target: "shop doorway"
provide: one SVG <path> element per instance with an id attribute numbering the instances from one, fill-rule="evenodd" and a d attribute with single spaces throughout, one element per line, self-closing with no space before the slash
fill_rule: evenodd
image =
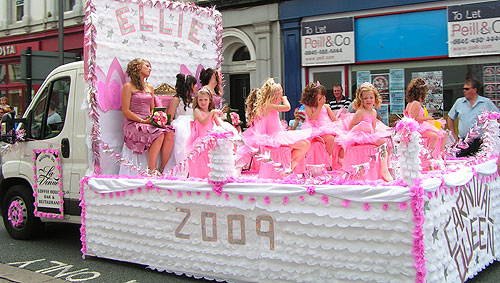
<path id="1" fill-rule="evenodd" d="M 245 101 L 250 91 L 250 74 L 236 74 L 234 75 L 229 75 L 230 79 L 230 107 L 233 109 L 238 109 L 238 113 L 242 122 L 244 127 L 246 125 L 245 112 Z"/>
<path id="2" fill-rule="evenodd" d="M 333 85 L 339 84 L 343 86 L 344 92 L 344 96 L 350 98 L 349 91 L 345 86 L 345 70 L 344 66 L 334 66 L 330 67 L 323 67 L 317 68 L 311 67 L 308 74 L 309 78 L 309 82 L 314 82 L 319 81 L 322 85 L 326 87 L 327 91 L 327 102 L 333 100 Z"/>

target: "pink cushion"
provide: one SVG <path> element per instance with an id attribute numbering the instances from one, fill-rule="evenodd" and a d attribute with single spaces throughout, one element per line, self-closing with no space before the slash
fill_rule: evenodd
<path id="1" fill-rule="evenodd" d="M 269 147 L 264 147 L 260 150 L 263 154 L 269 152 L 273 163 L 281 163 L 284 168 L 289 168 L 291 164 L 291 154 L 292 148 L 288 147 L 281 147 L 277 148 Z M 259 178 L 272 179 L 282 179 L 283 175 L 276 170 L 280 167 L 274 167 L 271 163 L 267 162 L 261 162 L 259 173 Z"/>
<path id="2" fill-rule="evenodd" d="M 155 95 L 154 99 L 155 107 L 166 107 L 167 111 L 170 104 L 170 100 L 174 97 L 171 95 Z"/>
<path id="3" fill-rule="evenodd" d="M 324 143 L 319 141 L 313 141 L 309 150 L 306 155 L 306 163 L 309 165 L 317 165 L 324 164 L 326 168 L 331 166 L 331 160 Z"/>
<path id="4" fill-rule="evenodd" d="M 364 163 L 369 162 L 370 167 L 368 171 L 365 175 L 360 177 L 362 179 L 376 180 L 380 178 L 378 173 L 379 169 L 379 165 L 376 159 L 371 160 L 371 156 L 375 154 L 376 150 L 376 145 L 356 145 L 352 146 L 346 148 L 345 152 L 343 164 L 343 169 L 348 172 L 352 172 L 356 169 L 351 165 L 359 165 Z"/>

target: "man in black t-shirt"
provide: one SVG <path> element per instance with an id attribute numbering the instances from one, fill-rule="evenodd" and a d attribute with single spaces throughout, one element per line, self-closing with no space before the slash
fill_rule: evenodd
<path id="1" fill-rule="evenodd" d="M 343 89 L 341 85 L 340 84 L 336 84 L 333 88 L 334 99 L 329 102 L 329 105 L 332 110 L 338 110 L 343 107 L 347 110 L 352 101 L 344 96 L 343 95 Z"/>

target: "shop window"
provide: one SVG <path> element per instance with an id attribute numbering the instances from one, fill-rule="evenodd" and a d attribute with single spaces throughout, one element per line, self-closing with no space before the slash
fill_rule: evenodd
<path id="1" fill-rule="evenodd" d="M 22 82 L 21 81 L 21 65 L 19 64 L 9 64 L 8 67 L 8 83 Z"/>
<path id="2" fill-rule="evenodd" d="M 74 10 L 73 9 L 74 4 L 75 6 L 75 0 L 65 0 L 64 3 L 64 10 L 65 12 L 70 11 Z"/>
<path id="3" fill-rule="evenodd" d="M 241 61 L 250 60 L 250 54 L 247 46 L 242 46 L 236 50 L 233 56 L 233 60 L 231 61 Z"/>
<path id="4" fill-rule="evenodd" d="M 0 84 L 5 84 L 7 82 L 6 79 L 6 66 L 4 65 L 0 65 Z"/>
<path id="5" fill-rule="evenodd" d="M 19 114 L 21 114 L 23 102 L 22 100 L 23 98 L 22 91 L 23 93 L 22 89 L 10 89 L 9 88 L 7 98 L 8 96 L 8 102 L 11 107 L 16 110 L 16 115 Z"/>
<path id="6" fill-rule="evenodd" d="M 15 2 L 14 9 L 15 7 L 15 13 L 16 21 L 22 21 L 22 19 L 24 15 L 24 0 L 14 0 Z"/>
<path id="7" fill-rule="evenodd" d="M 394 68 L 386 69 L 373 69 L 369 70 L 371 78 L 387 75 L 388 76 L 391 69 L 404 69 L 404 89 L 415 75 L 428 76 L 434 85 L 434 97 L 428 96 L 428 100 L 431 98 L 440 99 L 442 106 L 435 113 L 442 116 L 444 112 L 448 112 L 451 108 L 456 100 L 463 96 L 463 85 L 465 80 L 472 77 L 476 78 L 486 86 L 485 90 L 479 90 L 479 94 L 487 97 L 500 106 L 500 63 L 498 59 L 488 63 L 476 64 L 440 65 L 437 63 L 433 66 L 411 67 L 405 67 L 398 64 L 394 64 Z M 351 93 L 355 94 L 356 86 L 356 81 L 352 80 Z M 357 72 L 353 71 L 350 76 L 355 79 Z M 426 101 L 426 105 L 432 105 L 433 101 Z M 389 100 L 385 100 L 384 103 L 389 103 Z M 389 84 L 389 88 L 393 87 Z"/>

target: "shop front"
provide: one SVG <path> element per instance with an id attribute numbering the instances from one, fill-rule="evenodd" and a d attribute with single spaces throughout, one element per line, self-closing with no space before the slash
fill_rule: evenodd
<path id="1" fill-rule="evenodd" d="M 357 7 L 346 8 L 336 13 L 303 17 L 300 23 L 300 41 L 301 75 L 302 87 L 310 81 L 320 81 L 328 90 L 327 99 L 333 99 L 332 86 L 340 83 L 344 88 L 344 95 L 353 99 L 357 87 L 367 80 L 379 89 L 383 99 L 383 104 L 379 113 L 385 122 L 393 121 L 402 115 L 405 104 L 405 88 L 414 77 L 423 77 L 427 82 L 430 88 L 426 103 L 427 108 L 433 115 L 442 117 L 449 111 L 455 100 L 463 95 L 463 82 L 469 78 L 476 78 L 484 84 L 484 91 L 479 92 L 500 106 L 500 2 L 448 1 L 444 2 L 426 1 L 419 3 L 407 3 L 399 5 L 372 7 L 368 10 Z M 285 78 L 290 69 L 285 67 Z M 291 54 L 285 51 L 285 62 L 286 56 Z"/>
<path id="2" fill-rule="evenodd" d="M 28 34 L 16 36 L 4 37 L 0 39 L 0 97 L 7 97 L 8 104 L 20 115 L 24 112 L 27 106 L 27 96 L 32 97 L 36 92 L 40 86 L 39 84 L 32 84 L 32 94 L 27 94 L 27 86 L 21 77 L 21 52 L 29 47 L 34 51 L 50 51 L 54 52 L 58 51 L 58 33 L 56 29 L 50 31 L 33 34 Z M 64 32 L 64 46 L 65 52 L 79 53 L 82 54 L 83 50 L 83 26 L 67 27 Z M 32 65 L 33 69 L 41 66 Z"/>

